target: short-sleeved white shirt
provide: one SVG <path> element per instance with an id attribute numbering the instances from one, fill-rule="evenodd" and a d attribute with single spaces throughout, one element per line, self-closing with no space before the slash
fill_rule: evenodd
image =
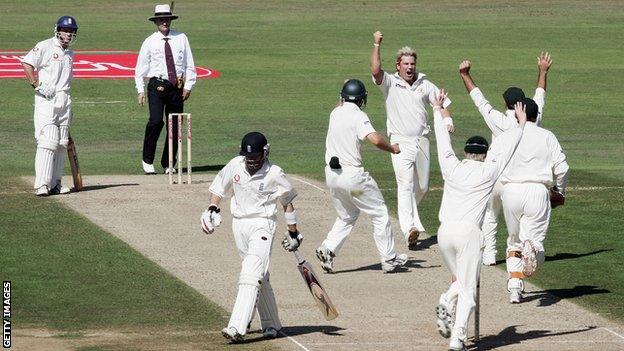
<path id="1" fill-rule="evenodd" d="M 375 131 L 368 117 L 355 103 L 346 102 L 341 106 L 337 107 L 330 113 L 329 124 L 326 140 L 326 148 L 325 161 L 328 166 L 332 156 L 338 157 L 341 165 L 345 166 L 362 167 L 362 161 L 360 149 L 362 140 Z"/>
<path id="2" fill-rule="evenodd" d="M 73 51 L 69 49 L 64 49 L 57 38 L 55 37 L 37 43 L 22 59 L 21 62 L 26 63 L 34 67 L 37 71 L 39 82 L 45 84 L 55 86 L 57 92 L 62 91 L 69 92 L 71 86 L 73 67 Z"/>
<path id="3" fill-rule="evenodd" d="M 237 156 L 230 161 L 217 175 L 209 188 L 210 192 L 224 199 L 228 191 L 233 190 L 233 195 L 230 206 L 232 216 L 236 218 L 274 218 L 277 213 L 277 201 L 279 200 L 284 207 L 293 201 L 297 194 L 286 177 L 282 169 L 267 160 L 262 167 L 254 175 L 250 175 L 246 169 L 244 156 Z"/>
<path id="4" fill-rule="evenodd" d="M 385 105 L 387 117 L 387 131 L 388 135 L 397 135 L 407 137 L 415 137 L 426 136 L 430 131 L 430 127 L 428 123 L 428 118 L 427 105 L 431 106 L 431 102 L 437 97 L 439 90 L 435 85 L 426 78 L 425 74 L 419 73 L 416 80 L 410 85 L 396 73 L 392 75 L 384 71 L 382 81 L 379 87 L 385 100 Z M 447 97 L 444 104 L 445 108 L 449 106 L 451 102 Z"/>

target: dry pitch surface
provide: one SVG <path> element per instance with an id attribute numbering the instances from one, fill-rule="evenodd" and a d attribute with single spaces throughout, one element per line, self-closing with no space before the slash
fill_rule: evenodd
<path id="1" fill-rule="evenodd" d="M 442 338 L 436 330 L 434 309 L 439 295 L 449 284 L 449 273 L 442 263 L 435 237 L 423 240 L 420 251 L 407 251 L 402 237 L 395 238 L 398 252 L 407 252 L 410 257 L 407 273 L 382 274 L 373 240 L 370 220 L 363 214 L 336 260 L 336 274 L 322 274 L 314 253 L 333 223 L 335 214 L 324 184 L 292 175 L 291 179 L 300 194 L 294 202 L 299 214 L 299 226 L 305 237 L 301 251 L 314 265 L 341 315 L 338 319 L 327 323 L 316 308 L 297 270 L 293 255 L 281 249 L 282 229 L 277 230 L 271 264 L 271 280 L 278 301 L 284 336 L 271 343 L 285 350 L 442 350 L 447 348 L 448 339 Z M 194 177 L 195 183 L 191 185 L 167 185 L 167 176 L 89 176 L 85 178 L 86 191 L 56 198 L 119 238 L 228 311 L 232 308 L 236 292 L 240 262 L 230 229 L 229 201 L 223 204 L 223 223 L 212 236 L 205 235 L 200 231 L 199 218 L 208 201 L 208 185 L 214 176 L 202 174 Z M 506 273 L 497 267 L 483 267 L 481 282 L 481 339 L 478 349 L 527 350 L 624 350 L 624 326 L 549 294 L 527 283 L 525 302 L 519 305 L 508 304 L 506 286 Z M 44 334 L 34 336 L 32 331 L 22 331 L 21 339 L 34 350 L 37 344 L 54 345 Z M 468 346 L 474 349 L 471 320 Z M 249 338 L 262 343 L 257 333 L 251 333 Z M 53 349 L 66 349 L 61 340 Z M 398 223 L 393 219 L 393 229 L 398 229 Z M 280 215 L 280 228 L 285 228 L 283 220 Z M 257 317 L 253 329 L 259 328 Z M 19 328 L 14 337 L 20 338 Z"/>

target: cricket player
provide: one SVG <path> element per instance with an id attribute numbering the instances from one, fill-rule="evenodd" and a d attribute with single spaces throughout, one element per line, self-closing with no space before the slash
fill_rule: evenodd
<path id="1" fill-rule="evenodd" d="M 69 127 L 72 117 L 72 101 L 70 92 L 73 75 L 73 52 L 69 47 L 77 38 L 78 25 L 74 17 L 69 16 L 61 16 L 56 23 L 53 37 L 38 43 L 21 61 L 22 66 L 29 83 L 35 90 L 35 100 L 34 115 L 35 137 L 37 146 L 35 158 L 35 180 L 34 187 L 36 196 L 44 196 L 69 193 L 70 189 L 61 184 L 65 156 L 69 140 Z"/>
<path id="2" fill-rule="evenodd" d="M 537 103 L 531 99 L 525 97 L 522 101 L 526 108 L 527 121 L 522 139 L 508 167 L 500 178 L 503 187 L 502 198 L 503 210 L 508 231 L 507 252 L 508 289 L 511 303 L 520 303 L 524 287 L 522 278 L 532 276 L 545 260 L 545 250 L 543 246 L 549 223 L 551 209 L 550 192 L 556 193 L 564 199 L 569 172 L 569 166 L 561 146 L 553 133 L 537 125 L 539 110 Z"/>
<path id="3" fill-rule="evenodd" d="M 514 104 L 524 98 L 525 94 L 520 88 L 510 87 L 502 94 L 507 110 L 503 113 L 493 108 L 480 90 L 475 84 L 470 74 L 471 61 L 465 60 L 460 63 L 459 71 L 465 86 L 471 97 L 492 133 L 492 142 L 501 133 L 517 125 L 514 110 Z M 496 239 L 498 220 L 502 204 L 502 185 L 499 180 L 495 185 L 487 207 L 482 229 L 484 234 L 485 244 L 483 255 L 483 265 L 496 265 Z M 550 54 L 542 52 L 537 58 L 538 72 L 537 87 L 534 94 L 533 100 L 537 103 L 539 110 L 536 124 L 540 126 L 545 102 L 547 75 L 552 62 Z"/>
<path id="4" fill-rule="evenodd" d="M 275 297 L 269 279 L 269 265 L 272 244 L 276 229 L 276 218 L 278 202 L 284 209 L 288 232 L 282 244 L 289 252 L 297 249 L 303 239 L 302 234 L 297 231 L 297 217 L 292 202 L 297 195 L 281 168 L 268 161 L 269 145 L 264 135 L 258 132 L 250 132 L 242 138 L 240 155 L 232 159 L 218 174 L 208 189 L 211 194 L 209 208 L 202 213 L 201 225 L 204 232 L 210 235 L 221 222 L 219 203 L 232 189 L 233 193 L 230 206 L 233 219 L 232 226 L 235 241 L 242 263 L 238 284 L 238 292 L 228 326 L 221 331 L 224 337 L 235 343 L 242 341 L 246 332 L 256 306 L 260 317 L 263 334 L 266 338 L 274 338 L 282 327 L 279 319 Z"/>
<path id="5" fill-rule="evenodd" d="M 135 83 L 138 96 L 138 104 L 143 107 L 146 99 L 144 78 L 148 78 L 147 91 L 147 97 L 149 108 L 149 119 L 145 129 L 142 160 L 143 171 L 147 174 L 156 174 L 153 164 L 158 140 L 164 124 L 163 119 L 171 113 L 182 113 L 184 108 L 184 102 L 189 99 L 193 87 L 196 82 L 196 71 L 193 56 L 187 36 L 183 33 L 171 30 L 171 22 L 179 17 L 173 14 L 169 4 L 156 5 L 154 16 L 148 18 L 157 26 L 157 31 L 145 39 L 138 54 L 135 70 Z M 168 143 L 164 143 L 161 164 L 165 174 L 176 173 L 176 168 L 169 170 L 168 151 Z M 173 118 L 173 139 L 177 139 L 177 120 Z M 177 144 L 173 143 L 174 166 L 176 162 Z"/>
<path id="6" fill-rule="evenodd" d="M 465 350 L 466 330 L 469 317 L 475 305 L 476 288 L 480 271 L 483 240 L 481 227 L 487 203 L 495 183 L 509 162 L 522 136 L 526 121 L 526 117 L 521 104 L 517 104 L 515 110 L 518 116 L 519 125 L 499 136 L 488 153 L 488 142 L 479 136 L 469 138 L 464 148 L 466 158 L 461 162 L 453 151 L 449 134 L 443 121 L 443 114 L 450 115 L 443 108 L 446 93 L 442 90 L 436 100 L 433 101 L 434 119 L 439 164 L 444 181 L 444 189 L 439 215 L 441 225 L 438 231 L 438 241 L 444 262 L 455 279 L 448 291 L 442 294 L 436 310 L 438 317 L 438 328 L 441 334 L 446 337 L 450 336 L 450 350 Z M 456 303 L 456 311 L 454 324 L 450 315 Z"/>
<path id="7" fill-rule="evenodd" d="M 410 250 L 416 250 L 419 235 L 424 233 L 425 229 L 420 219 L 417 206 L 428 191 L 430 162 L 429 157 L 429 141 L 428 137 L 430 130 L 427 107 L 437 96 L 439 89 L 421 73 L 416 70 L 416 64 L 417 56 L 413 49 L 407 46 L 400 49 L 396 56 L 396 74 L 389 74 L 381 69 L 380 49 L 383 37 L 382 33 L 378 31 L 373 34 L 374 41 L 370 61 L 372 76 L 374 82 L 380 89 L 384 98 L 387 117 L 387 131 L 391 143 L 399 143 L 401 147 L 401 153 L 392 155 L 392 162 L 397 183 L 397 195 L 398 215 L 401 229 Z M 454 130 L 451 118 L 446 118 L 447 128 L 450 132 Z M 446 109 L 451 102 L 448 98 L 445 102 Z"/>
<path id="8" fill-rule="evenodd" d="M 338 216 L 331 230 L 316 253 L 324 270 L 329 273 L 333 272 L 335 259 L 361 212 L 368 214 L 372 221 L 374 240 L 381 258 L 381 267 L 384 273 L 396 272 L 407 263 L 407 254 L 396 254 L 389 215 L 382 195 L 375 180 L 363 169 L 360 149 L 362 141 L 366 139 L 379 149 L 395 154 L 402 152 L 398 144 L 390 145 L 383 136 L 375 131 L 366 113 L 361 110 L 367 100 L 367 92 L 363 82 L 355 78 L 344 83 L 341 93 L 341 104 L 331 112 L 326 140 L 325 169 L 326 182 Z"/>

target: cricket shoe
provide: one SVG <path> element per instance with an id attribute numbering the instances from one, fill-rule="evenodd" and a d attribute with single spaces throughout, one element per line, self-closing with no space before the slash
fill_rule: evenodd
<path id="1" fill-rule="evenodd" d="M 396 254 L 396 255 L 393 259 L 381 262 L 381 266 L 384 273 L 393 273 L 402 270 L 407 261 L 408 257 L 406 254 Z"/>
<path id="2" fill-rule="evenodd" d="M 495 266 L 496 264 L 496 252 L 488 252 L 484 251 L 482 257 L 482 264 L 486 266 Z"/>
<path id="3" fill-rule="evenodd" d="M 36 189 L 36 196 L 42 197 L 50 195 L 50 193 L 47 185 L 44 185 Z"/>
<path id="4" fill-rule="evenodd" d="M 60 185 L 62 184 L 58 184 L 53 188 L 49 191 L 50 196 L 51 195 L 62 195 L 69 194 L 70 192 L 70 188 Z"/>
<path id="5" fill-rule="evenodd" d="M 408 249 L 413 251 L 417 250 L 417 247 L 418 239 L 421 233 L 415 228 L 411 228 L 408 233 Z"/>
<path id="6" fill-rule="evenodd" d="M 265 339 L 273 339 L 277 337 L 279 332 L 275 328 L 271 327 L 269 327 L 264 330 L 263 330 L 262 334 Z"/>
<path id="7" fill-rule="evenodd" d="M 144 161 L 142 161 L 142 166 L 145 174 L 149 175 L 156 174 L 153 164 L 149 164 Z"/>
<path id="8" fill-rule="evenodd" d="M 223 336 L 227 339 L 232 343 L 238 343 L 243 341 L 244 337 L 233 327 L 225 327 L 227 328 L 223 328 L 221 332 Z"/>
<path id="9" fill-rule="evenodd" d="M 454 323 L 452 312 L 453 309 L 450 302 L 446 298 L 446 294 L 442 293 L 440 297 L 439 303 L 436 307 L 437 321 L 437 328 L 439 333 L 445 338 L 450 338 L 451 334 Z"/>
<path id="10" fill-rule="evenodd" d="M 320 262 L 321 262 L 321 266 L 323 270 L 327 273 L 333 273 L 334 266 L 334 262 L 335 254 L 324 246 L 320 246 L 320 247 L 316 249 L 316 255 Z"/>
<path id="11" fill-rule="evenodd" d="M 452 337 L 449 344 L 449 350 L 452 351 L 465 351 L 467 350 L 465 346 L 464 341 L 458 338 L 454 337 Z"/>
<path id="12" fill-rule="evenodd" d="M 535 272 L 537 268 L 538 263 L 537 256 L 537 251 L 534 244 L 531 240 L 525 240 L 523 243 L 522 255 L 521 259 L 523 264 L 523 274 L 527 277 L 532 276 Z"/>
<path id="13" fill-rule="evenodd" d="M 522 279 L 517 278 L 512 278 L 508 280 L 508 290 L 510 294 L 510 303 L 515 304 L 517 304 L 521 302 L 523 289 L 524 288 Z"/>

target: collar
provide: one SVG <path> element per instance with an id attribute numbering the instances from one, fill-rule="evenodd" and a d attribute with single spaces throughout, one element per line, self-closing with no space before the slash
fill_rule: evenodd
<path id="1" fill-rule="evenodd" d="M 65 51 L 69 50 L 69 46 L 68 48 L 63 48 L 63 47 L 59 39 L 55 36 L 51 39 L 53 39 L 54 46 L 59 48 L 64 51 Z"/>
<path id="2" fill-rule="evenodd" d="M 356 105 L 356 104 L 352 102 L 344 101 L 342 106 L 345 108 L 350 108 L 348 109 L 356 110 L 360 111 L 362 109 Z"/>
<path id="3" fill-rule="evenodd" d="M 268 172 L 271 165 L 271 164 L 267 157 L 262 167 L 252 175 L 251 175 L 247 169 L 245 162 L 245 157 L 241 155 L 241 160 L 240 162 L 244 172 L 252 179 L 258 176 L 260 176 L 264 177 Z"/>
<path id="4" fill-rule="evenodd" d="M 170 28 L 168 35 L 163 35 L 160 31 L 156 31 L 157 36 L 159 40 L 162 40 L 164 38 L 173 38 L 175 32 L 171 29 Z"/>
<path id="5" fill-rule="evenodd" d="M 418 72 L 416 79 L 411 85 L 408 83 L 401 77 L 400 76 L 398 72 L 395 72 L 393 76 L 400 82 L 398 83 L 406 87 L 409 87 L 417 85 L 417 83 L 420 84 L 420 83 L 426 76 L 426 75 L 420 72 Z"/>

